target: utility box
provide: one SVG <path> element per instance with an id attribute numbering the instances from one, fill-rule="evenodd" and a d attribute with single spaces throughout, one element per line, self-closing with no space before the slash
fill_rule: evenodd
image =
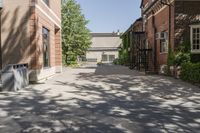
<path id="1" fill-rule="evenodd" d="M 16 91 L 25 87 L 29 85 L 28 70 L 28 64 L 15 64 L 17 65 L 13 64 L 15 65 L 7 65 L 2 71 L 1 79 L 2 81 L 2 91 Z"/>

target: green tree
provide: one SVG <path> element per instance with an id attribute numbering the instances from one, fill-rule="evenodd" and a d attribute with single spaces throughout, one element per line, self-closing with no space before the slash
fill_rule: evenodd
<path id="1" fill-rule="evenodd" d="M 84 55 L 87 50 L 90 46 L 91 42 L 90 32 L 88 28 L 86 26 L 88 23 L 81 11 L 80 5 L 74 0 L 63 0 L 62 3 L 62 38 L 63 58 L 63 62 L 68 65 L 75 63 L 76 63 L 77 59 L 78 56 L 83 55 Z"/>

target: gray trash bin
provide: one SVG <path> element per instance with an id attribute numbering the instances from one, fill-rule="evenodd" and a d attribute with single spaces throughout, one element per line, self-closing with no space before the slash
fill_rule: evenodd
<path id="1" fill-rule="evenodd" d="M 28 73 L 28 65 L 26 64 L 15 64 L 17 65 L 13 64 L 15 65 L 7 65 L 2 71 L 2 77 L 1 75 L 2 83 L 2 91 L 16 91 L 25 87 L 28 86 L 29 82 Z"/>

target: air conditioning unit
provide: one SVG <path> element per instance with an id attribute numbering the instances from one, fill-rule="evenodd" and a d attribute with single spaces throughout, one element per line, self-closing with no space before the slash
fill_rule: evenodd
<path id="1" fill-rule="evenodd" d="M 163 39 L 167 39 L 168 37 L 168 33 L 166 32 L 161 32 L 160 38 Z"/>
<path id="2" fill-rule="evenodd" d="M 157 33 L 156 34 L 156 39 L 160 39 L 161 33 L 159 32 Z"/>
<path id="3" fill-rule="evenodd" d="M 168 33 L 166 32 L 159 32 L 157 33 L 156 34 L 156 39 L 160 40 L 165 39 L 167 40 L 168 36 Z"/>

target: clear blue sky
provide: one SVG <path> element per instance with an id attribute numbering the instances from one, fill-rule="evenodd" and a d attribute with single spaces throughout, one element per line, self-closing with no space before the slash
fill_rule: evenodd
<path id="1" fill-rule="evenodd" d="M 117 31 L 118 29 L 122 32 L 124 32 L 136 19 L 140 17 L 140 6 L 141 0 L 76 0 L 81 6 L 83 14 L 85 15 L 86 19 L 88 19 L 90 21 L 88 25 L 88 27 L 91 31 L 92 32 L 110 32 Z"/>

